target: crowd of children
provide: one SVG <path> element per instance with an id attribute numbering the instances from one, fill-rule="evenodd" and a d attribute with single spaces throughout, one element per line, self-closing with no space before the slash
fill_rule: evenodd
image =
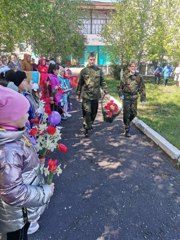
<path id="1" fill-rule="evenodd" d="M 46 59 L 42 57 L 39 60 L 39 64 L 35 66 L 35 63 L 32 63 L 31 60 L 30 55 L 26 54 L 25 53 L 24 60 L 20 63 L 16 55 L 12 53 L 9 61 L 3 57 L 0 58 L 0 85 L 6 86 L 11 88 L 19 92 L 24 94 L 29 100 L 34 98 L 34 87 L 36 90 L 36 101 L 39 94 L 39 98 L 45 102 L 45 111 L 48 113 L 53 110 L 58 111 L 61 115 L 62 120 L 67 120 L 72 115 L 67 112 L 71 109 L 70 94 L 73 87 L 76 87 L 73 80 L 78 78 L 76 76 L 72 76 L 72 72 L 68 69 L 61 66 L 54 61 L 50 61 L 47 63 Z M 32 111 L 37 104 L 33 104 L 34 99 L 31 102 L 31 109 Z M 34 111 L 30 112 L 29 120 L 33 117 Z"/>
<path id="2" fill-rule="evenodd" d="M 39 226 L 37 222 L 54 192 L 54 183 L 48 185 L 44 183 L 44 179 L 40 172 L 40 167 L 41 163 L 36 149 L 31 140 L 29 133 L 33 127 L 36 120 L 42 118 L 42 114 L 50 115 L 52 111 L 58 112 L 61 116 L 61 120 L 66 120 L 72 115 L 68 112 L 71 110 L 70 94 L 73 86 L 71 84 L 71 72 L 55 62 L 50 62 L 48 67 L 45 58 L 41 58 L 35 70 L 38 70 L 33 72 L 33 65 L 31 65 L 30 58 L 26 55 L 26 62 L 20 64 L 16 55 L 12 54 L 10 62 L 4 61 L 0 58 L 0 234 L 4 234 L 6 240 L 27 239 L 28 234 L 32 234 L 37 230 Z M 28 68 L 31 74 L 32 79 L 28 79 L 27 75 Z M 37 80 L 37 74 L 39 74 L 39 79 Z M 26 71 L 23 70 L 26 65 Z M 34 81 L 32 72 L 34 74 Z M 42 103 L 44 104 L 43 110 Z"/>

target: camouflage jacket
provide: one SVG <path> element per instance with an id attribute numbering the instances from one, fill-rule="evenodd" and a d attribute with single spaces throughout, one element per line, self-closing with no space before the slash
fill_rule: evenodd
<path id="1" fill-rule="evenodd" d="M 76 93 L 79 97 L 81 95 L 82 98 L 91 99 L 89 100 L 98 99 L 101 97 L 100 89 L 102 88 L 106 93 L 107 91 L 107 86 L 102 71 L 98 66 L 94 65 L 95 66 L 88 66 L 81 70 L 79 77 L 79 80 L 76 92 Z"/>
<path id="2" fill-rule="evenodd" d="M 141 102 L 146 101 L 146 91 L 144 81 L 141 75 L 137 73 L 133 74 L 135 75 L 130 75 L 129 71 L 127 69 L 124 73 L 123 77 L 118 88 L 119 92 L 119 97 L 124 96 L 125 101 L 127 99 L 132 99 L 130 100 L 136 99 L 138 98 L 138 94 L 140 94 L 140 98 Z"/>

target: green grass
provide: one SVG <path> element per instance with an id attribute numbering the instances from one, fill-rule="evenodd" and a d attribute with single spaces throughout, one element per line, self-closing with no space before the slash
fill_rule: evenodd
<path id="1" fill-rule="evenodd" d="M 168 86 L 164 87 L 162 84 L 158 86 L 153 84 L 153 79 L 144 81 L 146 85 L 147 99 L 146 107 L 142 107 L 140 103 L 138 103 L 138 117 L 142 120 L 153 129 L 160 134 L 171 143 L 179 149 L 180 149 L 180 87 L 175 86 L 175 82 L 171 80 Z M 117 86 L 119 81 L 108 78 L 107 82 L 111 96 L 112 94 L 118 100 Z"/>

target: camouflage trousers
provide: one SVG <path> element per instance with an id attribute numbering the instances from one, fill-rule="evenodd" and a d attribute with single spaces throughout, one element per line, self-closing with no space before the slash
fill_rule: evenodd
<path id="1" fill-rule="evenodd" d="M 93 100 L 85 99 L 83 97 L 82 102 L 82 106 L 83 120 L 83 124 L 84 128 L 88 130 L 92 128 L 92 125 L 96 117 L 98 109 L 98 99 Z"/>
<path id="2" fill-rule="evenodd" d="M 137 113 L 137 99 L 129 100 L 131 99 L 124 99 L 123 102 L 123 121 L 125 126 L 125 130 L 129 131 L 130 126 L 130 122 L 136 117 Z"/>

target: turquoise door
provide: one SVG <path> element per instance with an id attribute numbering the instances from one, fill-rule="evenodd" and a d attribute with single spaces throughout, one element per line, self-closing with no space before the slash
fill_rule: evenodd
<path id="1" fill-rule="evenodd" d="M 86 66 L 87 64 L 87 59 L 90 52 L 94 52 L 96 55 L 97 60 L 96 64 L 99 65 L 108 65 L 111 63 L 108 61 L 108 57 L 107 55 L 105 46 L 86 46 L 84 54 L 84 57 L 80 59 L 80 64 Z"/>

